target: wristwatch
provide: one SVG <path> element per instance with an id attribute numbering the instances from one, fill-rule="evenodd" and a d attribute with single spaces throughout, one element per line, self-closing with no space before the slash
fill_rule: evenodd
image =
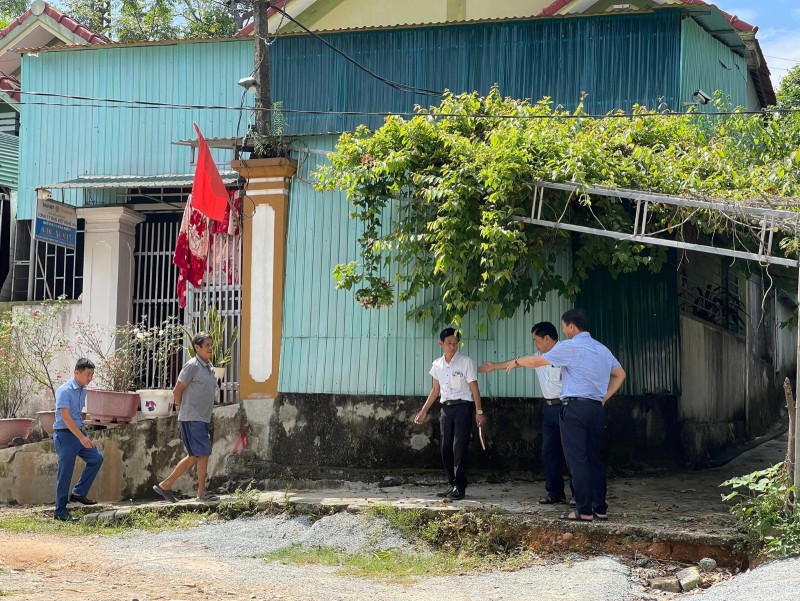
<path id="1" fill-rule="evenodd" d="M 484 414 L 483 410 L 478 410 L 476 411 L 477 415 L 482 415 Z"/>

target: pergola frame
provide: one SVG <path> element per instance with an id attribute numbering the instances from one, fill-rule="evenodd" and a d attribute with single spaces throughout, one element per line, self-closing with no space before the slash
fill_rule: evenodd
<path id="1" fill-rule="evenodd" d="M 555 182 L 535 181 L 531 216 L 514 218 L 518 221 L 540 226 L 611 238 L 616 240 L 682 249 L 740 259 L 757 261 L 762 264 L 790 267 L 798 270 L 798 282 L 797 299 L 800 303 L 800 261 L 777 255 L 773 250 L 773 236 L 776 231 L 782 230 L 796 234 L 800 231 L 800 213 L 771 207 L 762 202 L 744 202 L 719 199 L 697 199 L 619 188 L 591 185 L 587 186 L 572 182 L 559 183 Z M 759 249 L 757 253 L 717 247 L 710 243 L 694 243 L 658 237 L 652 233 L 647 233 L 648 213 L 652 204 L 669 205 L 681 208 L 705 210 L 720 213 L 738 220 L 746 221 L 759 228 Z M 636 206 L 632 233 L 606 230 L 598 220 L 598 227 L 570 223 L 567 208 L 574 193 L 611 197 L 630 200 Z M 571 192 L 558 221 L 542 220 L 542 213 L 546 203 L 544 193 L 546 189 Z M 796 402 L 796 409 L 794 438 L 795 442 L 793 479 L 796 486 L 800 481 L 800 402 Z M 797 367 L 795 397 L 800 401 L 800 320 L 797 327 Z M 796 507 L 800 512 L 800 503 L 796 503 Z"/>

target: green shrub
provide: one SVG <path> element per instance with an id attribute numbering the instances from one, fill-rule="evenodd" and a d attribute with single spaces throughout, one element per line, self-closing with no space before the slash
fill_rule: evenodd
<path id="1" fill-rule="evenodd" d="M 730 509 L 746 530 L 750 547 L 756 553 L 761 552 L 771 557 L 800 554 L 800 521 L 789 505 L 789 497 L 795 493 L 795 487 L 791 486 L 782 462 L 773 467 L 730 479 L 720 485 L 735 489 L 730 494 L 721 496 L 723 501 L 736 501 Z"/>

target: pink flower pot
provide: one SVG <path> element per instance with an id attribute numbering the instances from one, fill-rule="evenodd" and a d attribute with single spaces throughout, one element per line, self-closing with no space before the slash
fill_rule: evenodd
<path id="1" fill-rule="evenodd" d="M 140 399 L 139 394 L 134 392 L 116 392 L 96 390 L 87 390 L 86 403 L 86 411 L 89 416 L 88 422 L 106 425 L 113 423 L 121 424 L 130 422 L 136 414 L 139 407 Z"/>
<path id="2" fill-rule="evenodd" d="M 46 435 L 52 438 L 54 425 L 56 418 L 56 411 L 40 411 L 36 413 L 40 425 Z"/>
<path id="3" fill-rule="evenodd" d="M 8 446 L 14 438 L 20 437 L 26 439 L 30 434 L 34 425 L 35 420 L 27 418 L 4 418 L 0 420 L 0 447 Z"/>

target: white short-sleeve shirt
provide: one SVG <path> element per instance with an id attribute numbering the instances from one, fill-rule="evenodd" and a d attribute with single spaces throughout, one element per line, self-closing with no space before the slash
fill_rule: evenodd
<path id="1" fill-rule="evenodd" d="M 541 367 L 535 369 L 539 381 L 544 399 L 556 399 L 560 398 L 562 387 L 562 368 L 549 365 Z"/>
<path id="2" fill-rule="evenodd" d="M 459 399 L 475 402 L 468 384 L 477 381 L 477 374 L 472 360 L 468 357 L 457 352 L 448 364 L 443 356 L 434 361 L 429 374 L 439 382 L 440 388 L 441 401 Z"/>

